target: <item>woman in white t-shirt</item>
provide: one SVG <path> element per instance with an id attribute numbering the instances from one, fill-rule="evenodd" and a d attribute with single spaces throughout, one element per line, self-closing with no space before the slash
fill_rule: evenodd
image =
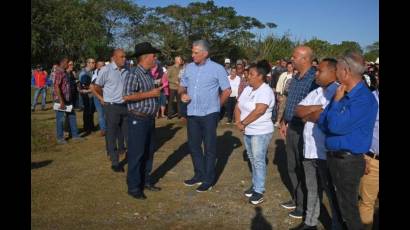
<path id="1" fill-rule="evenodd" d="M 235 108 L 235 118 L 238 129 L 244 132 L 244 141 L 246 149 L 252 168 L 252 185 L 245 193 L 251 204 L 258 204 L 263 202 L 263 194 L 265 190 L 266 162 L 265 160 L 269 143 L 270 143 L 274 129 L 273 123 L 271 119 L 273 109 L 275 102 L 275 97 L 272 89 L 265 83 L 266 77 L 270 70 L 269 64 L 265 59 L 257 63 L 250 66 L 248 80 L 249 85 L 243 91 L 238 99 L 238 102 Z"/>

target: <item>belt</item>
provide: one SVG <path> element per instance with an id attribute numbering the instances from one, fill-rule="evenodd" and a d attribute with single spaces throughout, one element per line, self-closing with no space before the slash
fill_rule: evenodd
<path id="1" fill-rule="evenodd" d="M 366 155 L 374 159 L 379 160 L 379 155 L 372 152 L 368 152 L 364 154 L 366 154 Z"/>
<path id="2" fill-rule="evenodd" d="M 120 106 L 124 106 L 127 104 L 123 103 L 118 103 L 108 102 L 104 102 L 105 104 L 114 105 Z"/>
<path id="3" fill-rule="evenodd" d="M 354 154 L 348 151 L 329 151 L 327 152 L 329 156 L 343 159 L 348 156 L 360 156 L 363 154 Z"/>
<path id="4" fill-rule="evenodd" d="M 147 114 L 141 112 L 137 112 L 137 111 L 132 110 L 128 112 L 131 113 L 133 115 L 140 117 L 148 118 L 152 118 L 155 116 Z"/>

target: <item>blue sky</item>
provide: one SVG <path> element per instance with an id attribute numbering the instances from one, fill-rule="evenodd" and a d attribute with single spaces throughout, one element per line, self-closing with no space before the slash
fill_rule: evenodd
<path id="1" fill-rule="evenodd" d="M 379 0 L 284 0 L 280 1 L 276 0 L 214 0 L 214 3 L 218 6 L 229 6 L 234 7 L 238 15 L 254 17 L 263 23 L 269 22 L 273 22 L 279 26 L 273 30 L 263 29 L 254 29 L 252 32 L 263 35 L 273 33 L 280 36 L 289 31 L 293 40 L 308 40 L 314 37 L 328 41 L 333 44 L 343 41 L 356 41 L 364 48 L 374 42 L 379 40 Z M 166 6 L 172 4 L 177 4 L 182 6 L 186 6 L 191 2 L 206 2 L 206 0 L 200 1 L 176 0 L 133 0 L 137 4 L 149 7 Z"/>

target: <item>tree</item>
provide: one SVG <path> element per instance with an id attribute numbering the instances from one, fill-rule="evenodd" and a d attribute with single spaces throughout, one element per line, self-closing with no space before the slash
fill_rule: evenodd
<path id="1" fill-rule="evenodd" d="M 379 41 L 373 43 L 373 44 L 366 47 L 366 51 L 367 51 L 364 55 L 366 61 L 373 62 L 379 57 Z"/>
<path id="2" fill-rule="evenodd" d="M 304 44 L 305 45 L 311 47 L 314 52 L 315 57 L 319 59 L 332 56 L 331 53 L 331 49 L 332 45 L 329 42 L 321 40 L 317 38 L 314 38 Z"/>
<path id="3" fill-rule="evenodd" d="M 178 5 L 170 5 L 166 7 L 151 9 L 149 14 L 146 18 L 146 22 L 140 29 L 139 33 L 134 33 L 134 40 L 138 41 L 147 40 L 153 43 L 155 46 L 160 47 L 165 59 L 170 60 L 177 54 L 182 54 L 189 58 L 192 42 L 199 39 L 207 39 L 211 44 L 211 52 L 214 59 L 218 61 L 222 61 L 224 57 L 228 57 L 230 53 L 230 49 L 235 49 L 239 54 L 244 52 L 235 44 L 246 43 L 244 40 L 255 38 L 249 30 L 254 27 L 261 28 L 266 26 L 255 18 L 237 15 L 233 7 L 217 7 L 212 0 L 204 3 L 198 2 L 191 3 L 186 7 L 182 7 Z"/>
<path id="4" fill-rule="evenodd" d="M 331 50 L 331 55 L 335 57 L 342 55 L 348 52 L 357 52 L 361 54 L 363 53 L 363 52 L 360 46 L 357 42 L 351 41 L 342 41 L 341 44 L 338 44 L 332 45 Z"/>

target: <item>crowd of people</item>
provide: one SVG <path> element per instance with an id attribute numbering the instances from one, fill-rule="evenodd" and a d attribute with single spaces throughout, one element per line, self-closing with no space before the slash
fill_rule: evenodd
<path id="1" fill-rule="evenodd" d="M 144 190 L 161 191 L 150 179 L 154 157 L 155 131 L 155 120 L 163 118 L 171 119 L 178 118 L 187 123 L 188 142 L 194 170 L 192 177 L 184 181 L 185 186 L 197 186 L 196 192 L 210 191 L 216 182 L 215 174 L 217 131 L 218 123 L 226 116 L 226 124 L 235 126 L 243 135 L 243 141 L 250 164 L 252 177 L 249 188 L 244 193 L 251 204 L 257 205 L 264 201 L 266 174 L 266 156 L 275 128 L 279 130 L 280 136 L 285 140 L 288 174 L 292 185 L 290 200 L 282 203 L 282 207 L 290 210 L 289 216 L 304 220 L 296 229 L 316 229 L 321 208 L 323 190 L 329 200 L 332 217 L 332 229 L 362 229 L 373 222 L 374 207 L 378 196 L 379 153 L 378 140 L 378 76 L 379 60 L 374 63 L 366 63 L 362 55 L 352 52 L 337 58 L 314 59 L 314 51 L 306 46 L 297 46 L 288 60 L 282 59 L 272 64 L 265 60 L 251 61 L 238 59 L 233 66 L 228 57 L 222 66 L 209 58 L 210 44 L 203 39 L 192 43 L 192 62 L 185 64 L 182 56 L 176 56 L 173 65 L 166 67 L 157 60 L 158 49 L 146 42 L 137 44 L 131 61 L 127 61 L 124 50 L 120 48 L 113 50 L 110 63 L 89 58 L 78 76 L 73 69 L 73 61 L 64 56 L 58 60 L 49 75 L 38 65 L 32 74 L 33 80 L 32 84 L 36 89 L 31 111 L 36 107 L 38 96 L 42 94 L 42 108 L 45 109 L 47 87 L 51 87 L 55 104 L 57 143 L 66 144 L 64 136 L 64 121 L 68 120 L 68 126 L 73 141 L 83 141 L 78 132 L 76 120 L 76 110 L 83 109 L 84 133 L 94 132 L 93 113 L 97 111 L 101 136 L 105 137 L 107 155 L 112 162 L 111 167 L 114 172 L 124 172 L 124 166 L 119 160 L 121 154 L 126 154 L 128 164 L 127 175 L 128 194 L 137 199 L 147 199 Z"/>

